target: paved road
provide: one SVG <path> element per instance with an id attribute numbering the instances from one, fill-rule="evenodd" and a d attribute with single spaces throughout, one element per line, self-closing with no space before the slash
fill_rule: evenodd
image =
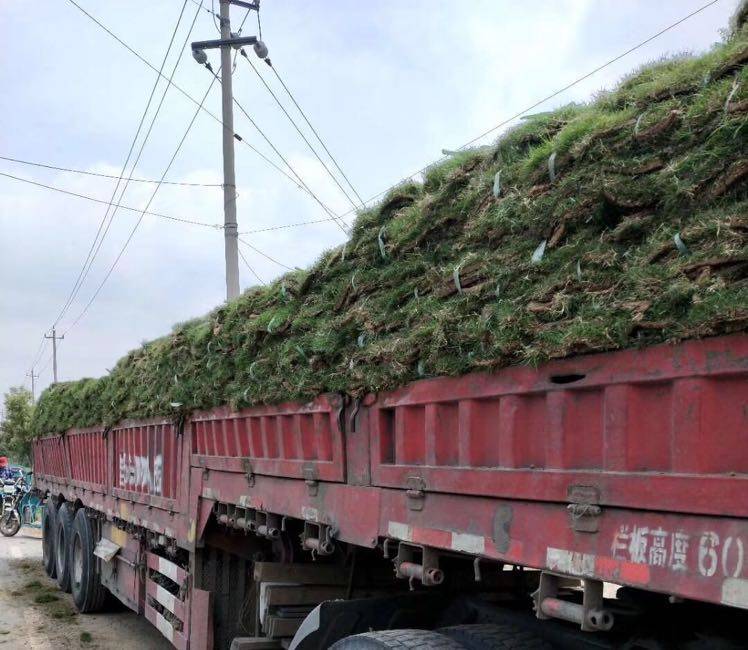
<path id="1" fill-rule="evenodd" d="M 15 648 L 29 650 L 61 650 L 85 648 L 128 650 L 164 650 L 172 647 L 146 620 L 123 608 L 117 608 L 102 614 L 82 615 L 76 613 L 70 595 L 59 591 L 56 584 L 44 574 L 41 564 L 42 553 L 40 536 L 36 530 L 24 528 L 14 538 L 0 537 L 0 650 Z"/>

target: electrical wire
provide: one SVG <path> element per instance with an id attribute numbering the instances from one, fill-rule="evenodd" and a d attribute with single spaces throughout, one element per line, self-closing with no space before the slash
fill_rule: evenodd
<path id="1" fill-rule="evenodd" d="M 240 257 L 249 270 L 254 276 L 263 286 L 266 284 L 257 273 L 254 269 L 248 262 L 246 258 L 242 252 L 241 249 L 237 249 Z"/>
<path id="2" fill-rule="evenodd" d="M 91 196 L 70 191 L 57 187 L 5 173 L 0 171 L 0 176 L 40 187 L 60 193 L 87 200 L 93 202 L 106 205 L 110 205 L 110 201 L 95 198 Z M 224 224 L 216 223 L 212 223 L 169 215 L 156 212 L 147 211 L 145 214 L 172 221 L 215 229 L 222 229 Z M 113 206 L 123 210 L 141 213 L 141 209 L 117 203 Z"/>
<path id="3" fill-rule="evenodd" d="M 326 172 L 341 191 L 354 209 L 359 208 L 352 198 L 327 165 L 322 159 L 313 145 L 299 127 L 296 122 L 283 105 L 273 90 L 265 80 L 256 67 L 247 55 L 245 50 L 242 47 L 239 51 L 242 56 L 251 67 L 258 78 L 272 97 L 280 109 Z M 354 188 L 353 192 L 357 194 Z"/>
<path id="4" fill-rule="evenodd" d="M 30 367 L 32 372 L 40 360 L 43 354 L 44 348 L 45 350 L 47 340 L 46 336 L 42 336 L 39 346 L 34 356 Z"/>
<path id="5" fill-rule="evenodd" d="M 198 2 L 198 0 L 190 0 L 190 2 L 191 2 L 202 9 L 203 11 L 216 17 L 220 17 L 212 11 L 212 10 L 202 5 L 202 2 Z"/>
<path id="6" fill-rule="evenodd" d="M 720 1 L 721 0 L 712 0 L 697 9 L 671 24 L 637 44 L 563 87 L 499 123 L 459 147 L 457 151 L 464 149 L 544 103 L 564 92 L 635 51 Z M 399 181 L 367 199 L 364 204 L 368 204 L 382 196 L 399 185 L 423 173 L 436 164 L 448 158 L 448 156 L 443 156 L 413 173 L 404 177 Z M 340 215 L 344 217 L 355 211 L 350 210 Z"/>
<path id="7" fill-rule="evenodd" d="M 71 4 L 143 63 L 161 76 L 166 78 L 160 71 L 143 56 L 82 7 L 76 0 L 67 0 Z M 318 201 L 311 191 L 296 180 L 278 165 L 250 143 L 245 140 L 233 130 L 231 135 L 250 149 L 269 165 L 284 176 L 300 189 L 305 191 Z M 172 82 L 172 87 L 207 114 L 223 128 L 228 129 L 221 119 L 176 83 Z M 337 217 L 332 215 L 331 211 L 325 207 L 326 212 L 332 216 L 331 220 L 336 222 Z M 250 15 L 248 10 L 244 20 Z"/>
<path id="8" fill-rule="evenodd" d="M 334 222 L 347 236 L 348 232 L 348 226 L 347 222 L 334 213 L 312 190 L 259 126 L 239 101 L 233 96 L 233 102 L 240 111 L 248 120 L 254 128 L 271 148 L 278 157 L 289 170 L 293 176 L 278 166 L 257 149 L 236 135 L 234 137 L 245 143 L 262 158 L 297 186 L 297 188 L 304 191 L 330 216 L 329 220 Z M 206 66 L 217 81 L 221 82 L 219 75 L 210 68 Z"/>
<path id="9" fill-rule="evenodd" d="M 238 241 L 260 255 L 279 266 L 289 271 L 293 271 L 294 269 L 279 261 L 275 259 L 241 238 L 242 237 L 237 237 Z"/>
<path id="10" fill-rule="evenodd" d="M 261 136 L 290 171 L 296 180 L 306 191 L 323 209 L 343 232 L 348 236 L 348 224 L 339 216 L 334 213 L 311 189 L 296 171 L 294 168 L 257 124 L 251 116 L 234 96 L 233 101 L 242 114 L 246 117 Z"/>
<path id="11" fill-rule="evenodd" d="M 152 116 L 147 130 L 142 140 L 137 154 L 121 192 L 119 200 L 121 203 L 129 186 L 130 181 L 139 163 L 169 91 L 170 87 L 190 38 L 199 14 L 199 7 L 194 16 L 183 43 L 162 93 L 158 104 Z M 108 222 L 100 238 L 87 269 L 80 282 L 82 286 L 91 270 L 94 260 L 98 254 L 109 231 L 114 221 L 118 208 L 114 207 L 109 215 Z M 177 29 L 181 21 L 181 13 L 176 28 L 165 57 L 168 58 Z M 188 0 L 184 0 L 182 11 L 183 13 Z M 158 183 L 154 192 L 158 191 L 161 183 Z M 161 79 L 157 78 L 156 86 Z"/>
<path id="12" fill-rule="evenodd" d="M 72 168 L 57 166 L 47 163 L 34 162 L 6 156 L 0 155 L 0 160 L 41 168 L 90 176 L 111 179 L 116 179 L 121 178 L 116 175 L 93 172 Z M 202 187 L 219 188 L 223 186 L 221 183 L 197 183 L 174 181 L 164 181 L 164 185 L 192 187 Z M 130 182 L 137 183 L 149 183 L 154 184 L 159 181 L 153 179 L 130 178 Z"/>
<path id="13" fill-rule="evenodd" d="M 116 41 L 137 58 L 161 77 L 165 78 L 167 77 L 143 56 L 114 33 L 100 21 L 87 11 L 75 0 L 66 0 L 103 30 Z M 200 102 L 178 85 L 172 82 L 171 86 L 195 105 L 200 105 Z M 201 109 L 224 128 L 228 128 L 223 123 L 221 119 L 207 108 L 203 107 Z M 232 133 L 233 137 L 237 137 L 237 133 Z"/>
<path id="14" fill-rule="evenodd" d="M 140 225 L 145 214 L 161 186 L 160 182 L 154 190 L 146 205 L 137 221 L 134 225 L 122 247 L 112 263 L 100 284 L 83 309 L 71 324 L 67 328 L 63 334 L 64 337 L 82 319 L 98 296 L 122 257 Z M 183 145 L 196 120 L 197 117 L 202 109 L 202 104 L 207 98 L 213 86 L 215 77 L 211 82 L 190 121 L 183 135 L 162 175 L 162 179 L 165 178 Z"/>
<path id="15" fill-rule="evenodd" d="M 650 42 L 711 6 L 720 0 L 712 0 L 674 23 L 668 26 L 626 51 L 562 88 L 487 130 L 463 145 L 458 149 L 463 149 L 533 109 L 567 90 Z M 144 63 L 155 70 L 154 66 L 118 37 L 99 21 L 86 11 L 74 0 L 67 0 L 72 4 Z M 363 201 L 365 205 L 380 197 L 399 184 L 421 174 L 442 158 L 405 177 L 400 181 Z M 326 209 L 331 214 L 330 219 L 326 219 L 276 227 L 271 229 L 316 223 L 332 220 L 338 223 L 335 217 Z M 178 91 L 194 103 L 198 102 L 182 89 L 175 85 Z M 221 120 L 208 110 L 203 108 L 200 101 L 199 110 L 205 110 L 226 129 Z M 341 216 L 346 216 L 356 211 L 351 209 Z M 237 104 L 245 115 L 251 120 L 246 112 L 237 102 Z M 234 137 L 242 141 L 238 134 L 234 133 Z M 258 231 L 271 230 L 270 229 L 259 229 Z M 278 170 L 287 175 L 284 170 Z"/>
<path id="16" fill-rule="evenodd" d="M 324 223 L 332 221 L 331 217 L 325 218 L 279 225 L 260 228 L 239 232 L 238 235 L 244 235 L 260 233 L 308 225 Z"/>
<path id="17" fill-rule="evenodd" d="M 632 47 L 589 72 L 573 81 L 564 87 L 550 94 L 529 107 L 485 131 L 460 147 L 459 150 L 463 149 L 471 145 L 522 115 L 562 93 L 607 67 L 654 40 L 660 36 L 711 6 L 720 1 L 718 0 L 711 0 L 711 1 Z"/>
<path id="18" fill-rule="evenodd" d="M 74 285 L 58 315 L 53 322 L 53 327 L 62 319 L 79 292 L 86 277 L 102 244 L 111 224 L 111 219 L 107 222 L 110 214 L 111 206 L 114 202 L 121 180 L 124 175 L 148 113 L 165 65 L 170 52 L 185 10 L 187 0 L 184 0 L 178 19 L 171 36 L 168 47 L 158 71 L 158 75 L 150 93 L 147 103 L 140 120 L 129 150 L 110 200 L 102 218 L 96 233 Z M 134 166 L 129 176 L 132 177 Z M 120 199 L 121 202 L 124 193 L 124 189 Z"/>
<path id="19" fill-rule="evenodd" d="M 317 139 L 337 169 L 360 202 L 362 207 L 365 207 L 365 203 L 358 192 L 324 142 L 318 132 L 312 124 L 288 87 L 278 72 L 274 64 L 269 59 L 265 59 L 277 79 L 303 118 L 306 123 Z"/>
<path id="20" fill-rule="evenodd" d="M 49 367 L 52 363 L 54 357 L 50 356 L 44 366 L 40 369 L 38 373 L 38 377 L 40 377 Z"/>
<path id="21" fill-rule="evenodd" d="M 219 22 L 220 20 L 220 15 L 215 12 L 215 4 L 214 0 L 211 0 L 211 9 L 210 13 L 212 14 L 213 18 L 213 22 L 216 29 L 219 35 L 221 34 L 221 27 Z"/>

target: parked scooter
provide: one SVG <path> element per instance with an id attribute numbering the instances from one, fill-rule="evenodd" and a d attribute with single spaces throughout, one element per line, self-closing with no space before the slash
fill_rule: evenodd
<path id="1" fill-rule="evenodd" d="M 15 479 L 6 479 L 2 481 L 2 511 L 0 515 L 0 533 L 4 536 L 11 537 L 17 534 L 20 529 L 22 524 L 19 506 L 20 502 L 29 491 L 30 487 L 26 482 L 23 475 Z"/>

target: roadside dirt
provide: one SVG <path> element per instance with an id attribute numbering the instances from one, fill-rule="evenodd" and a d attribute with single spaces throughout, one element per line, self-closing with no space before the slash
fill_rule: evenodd
<path id="1" fill-rule="evenodd" d="M 71 595 L 59 591 L 57 584 L 46 576 L 41 565 L 42 552 L 40 535 L 37 530 L 24 528 L 14 538 L 0 538 L 0 649 L 52 650 L 93 649 L 141 650 L 145 648 L 156 650 L 172 648 L 145 619 L 115 604 L 105 613 L 93 615 L 81 615 L 76 612 Z"/>

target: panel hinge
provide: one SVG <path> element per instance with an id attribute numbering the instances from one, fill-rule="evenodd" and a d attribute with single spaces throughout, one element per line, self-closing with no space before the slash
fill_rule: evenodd
<path id="1" fill-rule="evenodd" d="M 247 482 L 249 487 L 253 487 L 255 484 L 255 475 L 254 475 L 250 459 L 245 458 L 243 462 L 243 466 Z"/>
<path id="2" fill-rule="evenodd" d="M 570 515 L 572 529 L 578 532 L 598 532 L 599 528 L 599 519 L 602 513 L 602 509 L 599 504 L 599 491 L 595 486 L 573 485 L 567 489 L 567 495 L 570 502 L 567 508 Z"/>
<path id="3" fill-rule="evenodd" d="M 309 496 L 317 496 L 319 485 L 317 468 L 312 465 L 306 465 L 303 469 L 303 475 Z"/>
<path id="4" fill-rule="evenodd" d="M 423 509 L 426 485 L 425 480 L 419 476 L 409 476 L 407 479 L 407 486 L 406 495 L 408 507 L 410 510 L 419 511 Z"/>

